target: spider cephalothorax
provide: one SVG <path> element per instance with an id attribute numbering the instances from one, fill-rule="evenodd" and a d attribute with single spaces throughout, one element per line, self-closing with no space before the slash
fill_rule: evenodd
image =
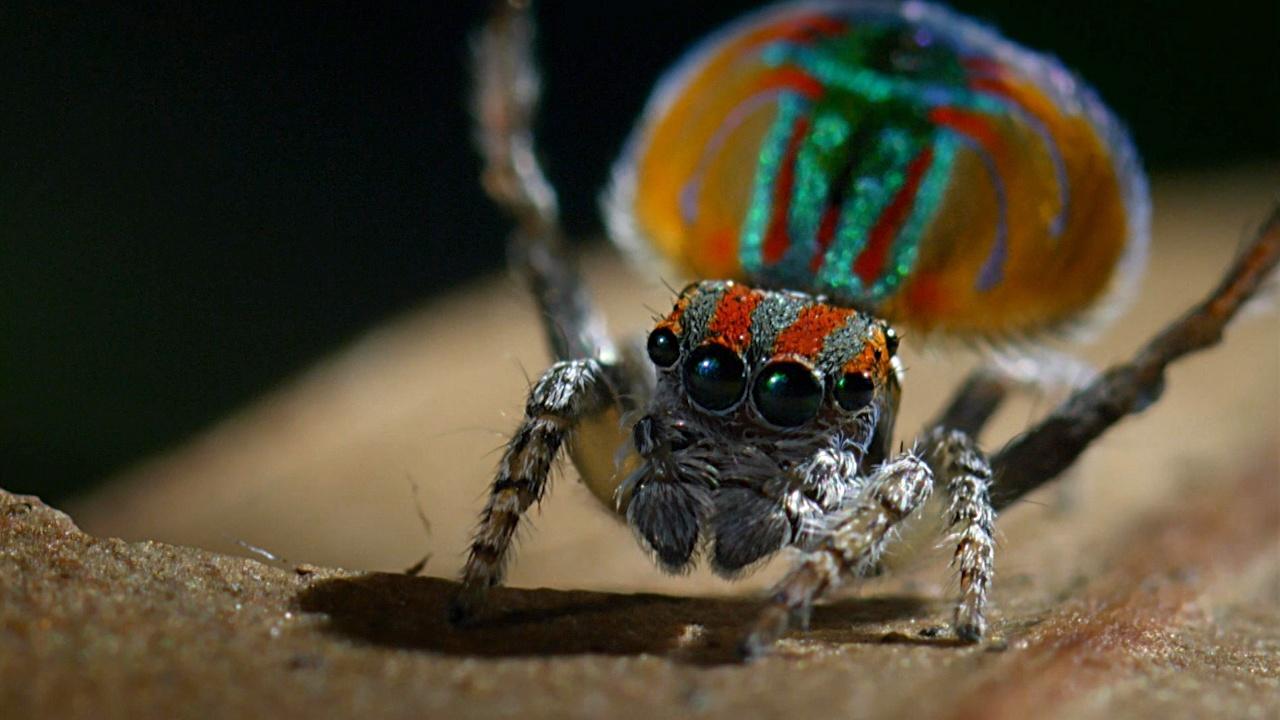
<path id="1" fill-rule="evenodd" d="M 649 335 L 646 351 L 657 372 L 656 388 L 642 418 L 633 427 L 633 445 L 642 462 L 619 487 L 618 499 L 628 521 L 666 569 L 679 571 L 692 561 L 701 537 L 707 544 L 713 569 L 730 575 L 787 545 L 811 546 L 823 523 L 852 493 L 849 480 L 864 465 L 877 438 L 873 461 L 882 460 L 898 397 L 896 337 L 888 325 L 857 311 L 831 305 L 803 293 L 754 289 L 729 281 L 705 281 L 685 288 L 672 311 Z M 831 462 L 853 462 L 854 473 L 832 471 Z"/>

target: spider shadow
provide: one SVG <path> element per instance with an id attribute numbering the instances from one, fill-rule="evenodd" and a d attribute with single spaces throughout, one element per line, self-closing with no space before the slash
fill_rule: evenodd
<path id="1" fill-rule="evenodd" d="M 327 633 L 356 641 L 390 648 L 416 650 L 459 656 L 506 657 L 590 654 L 619 655 L 655 654 L 698 665 L 739 663 L 737 646 L 742 634 L 761 607 L 757 598 L 688 598 L 651 594 L 621 594 L 540 589 L 532 590 L 495 588 L 482 615 L 464 627 L 455 627 L 446 620 L 447 604 L 459 586 L 453 581 L 399 574 L 371 573 L 349 577 L 318 579 L 299 592 L 294 601 L 299 610 L 328 616 Z M 867 632 L 868 625 L 933 615 L 931 602 L 910 595 L 847 600 L 816 608 L 810 624 L 811 637 L 841 642 L 899 642 L 946 645 L 948 641 L 893 633 Z"/>

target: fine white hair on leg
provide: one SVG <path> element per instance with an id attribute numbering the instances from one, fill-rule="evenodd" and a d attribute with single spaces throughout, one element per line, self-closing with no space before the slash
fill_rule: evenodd
<path id="1" fill-rule="evenodd" d="M 865 575 L 874 568 L 893 530 L 919 508 L 929 498 L 933 485 L 933 475 L 927 463 L 918 455 L 907 452 L 879 466 L 867 482 L 863 493 L 849 508 L 833 515 L 825 538 L 816 550 L 804 555 L 796 566 L 772 590 L 768 603 L 739 648 L 745 657 L 755 657 L 763 654 L 785 632 L 795 617 L 805 624 L 812 604 L 848 579 Z"/>
<path id="2" fill-rule="evenodd" d="M 554 460 L 579 419 L 614 401 L 600 364 L 594 359 L 561 362 L 552 366 L 535 385 L 530 394 L 524 419 L 506 447 L 473 539 L 463 573 L 463 586 L 450 609 L 451 619 L 456 622 L 468 620 L 482 605 L 488 588 L 501 582 L 515 533 L 524 512 L 544 495 Z"/>
<path id="3" fill-rule="evenodd" d="M 961 431 L 937 428 L 925 440 L 926 455 L 949 499 L 946 517 L 949 539 L 956 545 L 952 562 L 959 574 L 961 596 L 955 610 L 954 628 L 958 638 L 975 643 L 985 634 L 987 625 L 985 614 L 989 589 L 994 577 L 994 531 L 995 513 L 990 497 L 992 474 L 989 463 L 970 436 Z"/>

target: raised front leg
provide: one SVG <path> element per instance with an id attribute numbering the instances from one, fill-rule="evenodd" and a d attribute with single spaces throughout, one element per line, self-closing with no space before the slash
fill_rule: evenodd
<path id="1" fill-rule="evenodd" d="M 450 608 L 450 619 L 456 623 L 470 618 L 481 606 L 488 588 L 499 583 L 510 555 L 512 539 L 524 512 L 544 495 L 553 463 L 578 421 L 616 401 L 598 360 L 586 359 L 556 363 L 546 372 L 532 390 L 521 425 L 507 445 L 471 545 L 463 576 L 463 586 Z"/>
<path id="2" fill-rule="evenodd" d="M 892 530 L 925 502 L 933 488 L 933 476 L 927 463 L 917 455 L 907 453 L 880 466 L 869 480 L 856 503 L 835 518 L 824 541 L 814 551 L 804 555 L 801 561 L 771 592 L 768 604 L 741 645 L 741 651 L 745 657 L 760 656 L 786 631 L 794 617 L 806 624 L 813 602 L 849 579 L 866 575 L 875 565 Z"/>
<path id="3" fill-rule="evenodd" d="M 487 194 L 517 222 L 507 247 L 512 268 L 524 277 L 541 312 L 544 330 L 554 358 L 561 360 L 591 357 L 613 364 L 617 351 L 607 332 L 603 317 L 594 306 L 564 241 L 560 224 L 555 190 L 545 176 L 538 161 L 532 125 L 539 96 L 539 77 L 532 50 L 534 30 L 528 2 L 518 3 L 507 0 L 493 0 L 491 15 L 474 42 L 475 108 L 478 146 L 484 163 L 482 181 Z"/>
<path id="4" fill-rule="evenodd" d="M 949 501 L 946 520 L 949 536 L 956 544 L 952 564 L 958 569 L 961 595 L 954 614 L 954 631 L 960 639 L 976 643 L 986 632 L 985 610 L 988 592 L 994 575 L 994 529 L 995 513 L 990 498 L 992 472 L 989 463 L 970 436 L 961 430 L 938 428 L 931 432 L 925 443 L 925 457 L 946 490 Z"/>

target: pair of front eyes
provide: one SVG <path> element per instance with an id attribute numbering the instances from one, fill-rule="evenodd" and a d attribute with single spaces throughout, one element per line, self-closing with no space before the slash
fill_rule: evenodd
<path id="1" fill-rule="evenodd" d="M 754 405 L 767 422 L 780 427 L 794 427 L 803 425 L 817 416 L 826 395 L 822 378 L 804 364 L 791 360 L 779 360 L 767 363 L 757 371 L 751 386 L 751 395 Z M 712 412 L 725 412 L 734 408 L 743 400 L 749 379 L 745 362 L 739 354 L 719 343 L 707 343 L 689 352 L 682 367 L 685 392 L 695 405 Z M 850 372 L 842 375 L 833 382 L 832 394 L 839 406 L 849 412 L 857 411 L 870 403 L 874 395 L 874 383 L 866 373 Z M 658 328 L 650 334 L 647 343 L 648 356 L 660 368 L 671 368 L 681 357 L 679 338 L 669 328 Z"/>

